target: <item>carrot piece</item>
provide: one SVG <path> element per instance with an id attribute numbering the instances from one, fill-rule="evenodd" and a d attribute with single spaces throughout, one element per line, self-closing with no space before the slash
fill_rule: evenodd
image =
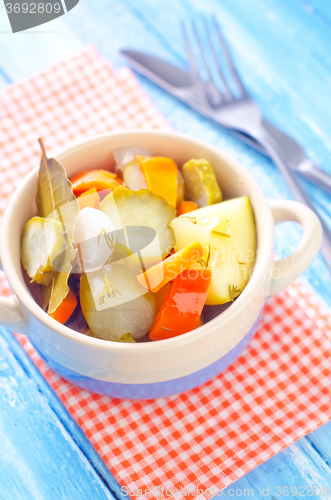
<path id="1" fill-rule="evenodd" d="M 77 199 L 77 201 L 81 210 L 88 207 L 90 208 L 94 208 L 100 210 L 100 198 L 98 194 L 97 189 L 94 187 L 86 191 L 80 195 Z"/>
<path id="2" fill-rule="evenodd" d="M 69 288 L 69 292 L 55 311 L 49 314 L 53 319 L 57 320 L 60 324 L 65 324 L 70 317 L 74 311 L 77 305 L 77 300 L 76 296 L 73 291 Z"/>
<path id="3" fill-rule="evenodd" d="M 135 156 L 143 173 L 149 190 L 164 197 L 168 203 L 176 207 L 177 201 L 178 168 L 175 162 L 171 158 L 163 157 L 152 157 L 152 158 L 140 156 Z"/>
<path id="4" fill-rule="evenodd" d="M 100 177 L 100 178 L 105 179 L 111 179 L 116 177 L 116 173 L 111 172 L 106 170 L 90 170 L 86 171 L 82 171 L 78 173 L 71 178 L 71 182 L 73 185 L 79 182 L 86 182 L 90 180 L 94 180 Z"/>
<path id="5" fill-rule="evenodd" d="M 137 276 L 138 280 L 142 286 L 144 286 L 151 291 L 156 292 L 162 288 L 165 284 L 174 279 L 185 270 L 189 268 L 204 255 L 205 251 L 201 244 L 196 242 L 186 246 L 181 250 L 177 252 L 158 264 L 150 268 L 143 273 Z"/>
<path id="6" fill-rule="evenodd" d="M 190 201 L 183 201 L 179 206 L 177 211 L 177 215 L 179 216 L 190 212 L 198 209 L 198 205 L 194 202 Z"/>
<path id="7" fill-rule="evenodd" d="M 212 274 L 211 270 L 207 268 L 192 268 L 186 270 L 176 278 L 165 302 L 163 306 L 157 315 L 153 324 L 149 332 L 150 339 L 155 341 L 174 337 L 183 334 L 196 328 L 200 316 L 209 290 Z"/>
<path id="8" fill-rule="evenodd" d="M 158 313 L 164 305 L 165 301 L 169 294 L 173 285 L 172 282 L 169 282 L 166 284 L 156 292 L 156 303 L 157 301 L 156 312 Z"/>
<path id="9" fill-rule="evenodd" d="M 102 190 L 111 188 L 113 190 L 123 182 L 119 179 L 118 179 L 115 173 L 104 170 L 93 170 L 89 171 L 84 171 L 79 173 L 70 179 L 73 187 L 73 192 L 76 197 L 89 190 L 94 187 L 95 187 L 97 191 L 102 191 Z"/>

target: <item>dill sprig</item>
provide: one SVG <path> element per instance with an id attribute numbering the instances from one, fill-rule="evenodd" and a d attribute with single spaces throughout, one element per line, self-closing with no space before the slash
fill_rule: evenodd
<path id="1" fill-rule="evenodd" d="M 177 219 L 181 220 L 179 219 L 188 219 L 195 224 L 197 224 L 197 222 L 196 217 L 185 216 L 181 216 Z"/>
<path id="2" fill-rule="evenodd" d="M 228 286 L 230 299 L 233 303 L 235 297 L 236 297 L 243 291 L 233 285 L 230 285 Z"/>
<path id="3" fill-rule="evenodd" d="M 112 232 L 110 237 L 106 232 L 105 228 L 103 228 L 99 234 L 98 237 L 98 241 L 97 243 L 99 247 L 100 242 L 101 235 L 104 234 L 106 243 L 111 250 L 115 249 L 114 248 L 114 236 Z"/>
<path id="4" fill-rule="evenodd" d="M 116 293 L 117 293 L 122 296 L 121 292 L 120 292 L 112 285 L 108 279 L 107 274 L 105 274 L 104 281 L 104 287 L 102 292 L 99 298 L 99 305 L 103 304 L 105 299 L 106 294 L 109 298 L 114 297 L 115 297 Z"/>
<path id="5" fill-rule="evenodd" d="M 209 243 L 208 255 L 207 253 L 207 258 L 206 260 L 202 259 L 197 260 L 197 264 L 198 262 L 204 269 L 208 267 L 209 264 L 211 251 L 210 245 Z"/>

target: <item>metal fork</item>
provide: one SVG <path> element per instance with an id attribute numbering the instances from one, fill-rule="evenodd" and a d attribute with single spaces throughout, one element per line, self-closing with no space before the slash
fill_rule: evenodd
<path id="1" fill-rule="evenodd" d="M 192 38 L 195 42 L 191 44 L 189 32 L 183 24 L 183 33 L 190 64 L 192 78 L 195 83 L 195 89 L 199 91 L 199 96 L 209 108 L 212 117 L 223 126 L 237 130 L 252 137 L 262 145 L 282 174 L 290 189 L 294 198 L 316 212 L 315 206 L 286 162 L 280 148 L 264 126 L 262 114 L 258 106 L 249 95 L 235 67 L 218 23 L 214 16 L 211 21 L 211 26 L 205 17 L 201 17 L 206 43 L 210 50 L 206 49 L 197 22 L 191 21 Z M 323 230 L 323 238 L 321 248 L 322 255 L 331 271 L 331 231 L 322 218 L 319 217 Z M 221 64 L 216 45 L 211 34 L 210 26 L 213 30 L 218 40 L 226 64 Z M 206 73 L 207 78 L 202 79 L 197 58 L 194 52 L 194 47 L 197 47 L 201 57 L 201 61 Z M 219 83 L 214 76 L 218 75 Z M 231 75 L 231 80 L 225 75 Z"/>

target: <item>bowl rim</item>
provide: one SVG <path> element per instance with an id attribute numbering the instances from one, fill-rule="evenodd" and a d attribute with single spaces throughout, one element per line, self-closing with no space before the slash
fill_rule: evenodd
<path id="1" fill-rule="evenodd" d="M 266 240 L 266 250 L 263 255 L 259 252 L 255 263 L 254 270 L 245 288 L 235 302 L 218 316 L 209 322 L 196 329 L 179 336 L 160 341 L 132 344 L 128 343 L 112 342 L 84 335 L 59 323 L 39 307 L 15 271 L 7 237 L 10 233 L 11 222 L 13 213 L 23 194 L 25 186 L 35 178 L 37 180 L 39 167 L 35 167 L 21 182 L 19 186 L 11 197 L 3 218 L 0 243 L 3 268 L 10 286 L 20 302 L 29 312 L 33 316 L 46 327 L 67 340 L 95 349 L 122 352 L 129 354 L 171 349 L 187 343 L 199 336 L 209 335 L 210 331 L 219 328 L 220 324 L 229 322 L 239 313 L 240 309 L 245 307 L 250 300 L 250 293 L 257 289 L 259 281 L 264 280 L 271 265 L 274 245 L 274 223 L 271 211 L 266 198 L 259 185 L 244 167 L 229 155 L 216 147 L 204 141 L 177 132 L 154 130 L 132 129 L 130 130 L 108 132 L 91 136 L 75 142 L 60 150 L 54 157 L 61 161 L 67 156 L 73 154 L 82 148 L 102 142 L 106 139 L 124 136 L 135 136 L 138 140 L 142 135 L 161 136 L 170 140 L 175 138 L 181 141 L 197 145 L 221 157 L 226 163 L 230 163 L 232 168 L 238 172 L 243 182 L 251 184 L 256 194 L 265 205 L 266 210 L 259 216 L 264 222 L 263 236 Z"/>

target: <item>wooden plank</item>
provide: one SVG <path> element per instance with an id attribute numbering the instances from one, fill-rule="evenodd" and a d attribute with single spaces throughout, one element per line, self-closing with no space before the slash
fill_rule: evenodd
<path id="1" fill-rule="evenodd" d="M 306 438 L 309 443 L 317 450 L 321 457 L 330 468 L 331 466 L 331 421 L 313 432 L 309 434 Z"/>
<path id="2" fill-rule="evenodd" d="M 206 12 L 215 13 L 222 22 L 226 36 L 230 44 L 238 66 L 251 92 L 264 109 L 266 116 L 272 119 L 300 140 L 304 140 L 310 151 L 313 146 L 321 149 L 320 162 L 327 157 L 331 149 L 331 141 L 328 134 L 331 128 L 328 118 L 331 104 L 325 110 L 324 103 L 331 80 L 331 76 L 328 47 L 331 41 L 331 33 L 308 15 L 297 3 L 274 0 L 257 0 L 252 10 L 252 3 L 244 0 L 226 1 L 209 0 L 206 6 Z M 184 0 L 179 4 L 174 0 L 169 0 L 169 10 L 175 20 L 168 38 L 168 45 L 173 53 L 184 54 L 179 19 L 187 18 L 199 12 L 200 4 L 199 0 L 188 1 Z M 137 5 L 133 0 L 127 0 L 145 24 L 149 23 L 163 35 L 166 14 L 151 0 L 144 1 L 145 8 L 138 10 Z M 144 36 L 139 38 L 139 45 L 144 45 Z M 315 159 L 320 160 L 315 151 Z M 330 168 L 326 160 L 326 168 Z M 305 44 L 299 43 L 304 39 Z"/>
<path id="3" fill-rule="evenodd" d="M 0 67 L 0 89 L 5 87 L 12 82 L 10 78 L 4 70 Z"/>
<path id="4" fill-rule="evenodd" d="M 241 497 L 278 499 L 308 497 L 317 500 L 324 498 L 331 499 L 331 482 L 330 469 L 306 439 L 302 439 L 288 448 L 287 448 L 253 470 L 224 490 L 222 498 L 237 498 Z M 220 497 L 214 496 L 215 499 Z"/>
<path id="5" fill-rule="evenodd" d="M 96 469 L 96 451 L 87 449 L 85 442 L 83 452 L 77 444 L 80 431 L 64 409 L 25 353 L 10 333 L 0 328 L 0 397 L 1 401 L 0 424 L 1 445 L 0 450 L 0 499 L 42 500 L 56 498 L 88 500 L 93 499 L 107 500 L 115 498 L 106 482 L 110 475 L 108 471 L 103 481 L 99 474 L 104 472 Z"/>
<path id="6" fill-rule="evenodd" d="M 327 0 L 297 0 L 307 12 L 309 14 L 316 18 L 325 24 L 325 26 L 331 29 L 331 3 Z"/>
<path id="7" fill-rule="evenodd" d="M 171 47 L 167 44 L 166 37 L 160 37 L 158 27 L 154 27 L 152 22 L 147 26 L 143 21 L 137 17 L 136 12 L 132 11 L 128 3 L 115 0 L 110 3 L 106 0 L 101 0 L 97 2 L 88 1 L 80 2 L 75 11 L 75 16 L 67 16 L 64 20 L 65 24 L 85 43 L 94 43 L 105 57 L 111 62 L 114 67 L 118 67 L 123 65 L 124 61 L 118 53 L 119 49 L 124 46 L 133 46 L 137 47 L 139 44 L 146 49 L 148 47 L 153 50 L 162 57 L 167 57 L 171 51 Z M 148 6 L 144 0 L 139 4 L 139 10 L 143 10 Z M 175 52 L 172 56 L 176 57 Z"/>

